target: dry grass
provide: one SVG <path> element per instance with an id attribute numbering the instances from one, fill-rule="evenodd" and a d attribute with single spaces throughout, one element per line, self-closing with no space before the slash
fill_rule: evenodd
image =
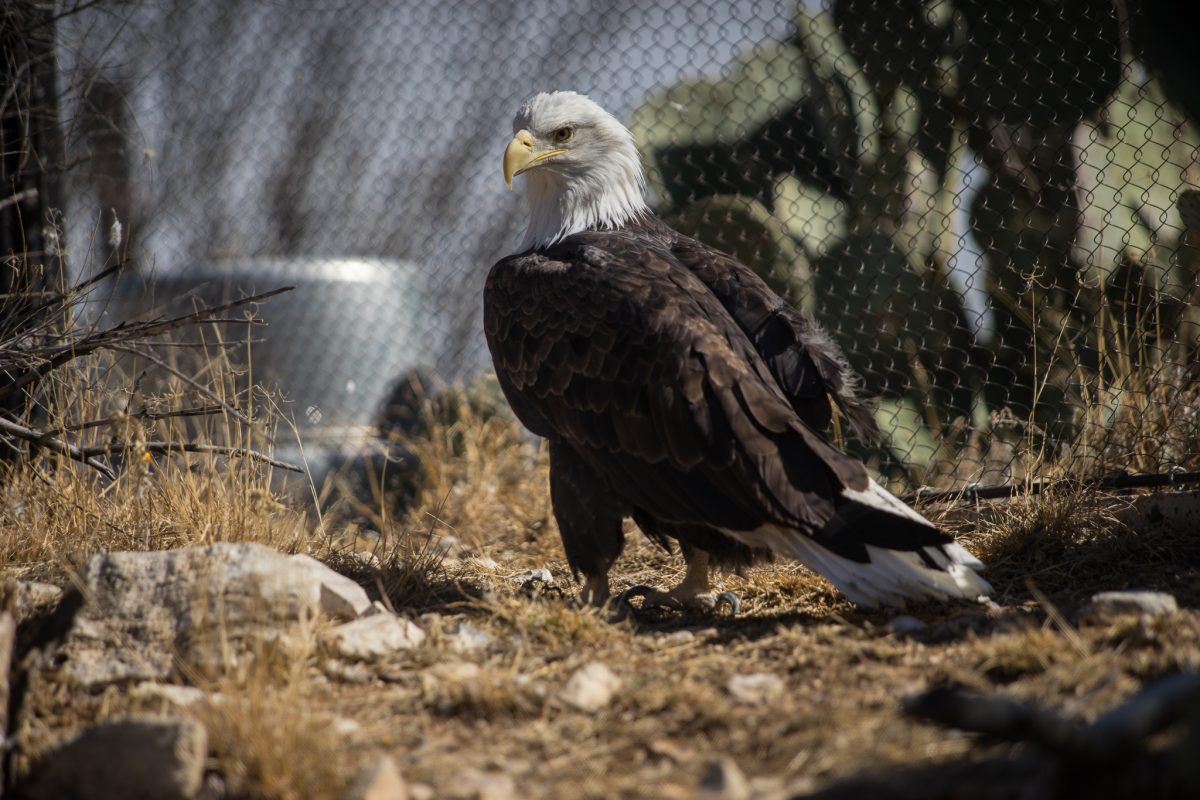
<path id="1" fill-rule="evenodd" d="M 977 749 L 971 741 L 913 722 L 899 713 L 899 697 L 944 680 L 1023 697 L 1092 717 L 1155 677 L 1200 666 L 1200 554 L 1191 539 L 1178 531 L 1131 528 L 1123 514 L 1128 501 L 1080 489 L 941 511 L 941 522 L 988 562 L 1000 608 L 930 605 L 909 610 L 927 626 L 908 636 L 887 629 L 894 613 L 862 613 L 802 566 L 779 563 L 722 579 L 745 601 L 742 617 L 614 621 L 607 612 L 578 606 L 548 504 L 545 455 L 510 419 L 477 401 L 459 399 L 432 409 L 420 454 L 428 470 L 417 502 L 403 521 L 378 514 L 377 534 L 362 528 L 329 530 L 267 493 L 266 474 L 246 462 L 167 459 L 136 481 L 129 472 L 105 491 L 76 466 L 48 459 L 17 475 L 7 491 L 21 501 L 0 511 L 6 568 L 26 574 L 62 574 L 46 564 L 74 564 L 97 549 L 159 547 L 241 538 L 315 552 L 426 630 L 426 644 L 355 672 L 331 668 L 319 646 L 283 655 L 267 646 L 224 672 L 180 675 L 179 681 L 204 689 L 208 698 L 177 713 L 196 714 L 210 730 L 210 765 L 234 797 L 337 797 L 360 764 L 378 751 L 395 755 L 407 778 L 447 797 L 465 769 L 504 771 L 528 797 L 691 797 L 709 758 L 729 755 L 766 798 L 867 769 L 957 758 Z M 120 686 L 92 696 L 55 681 L 51 670 L 36 679 L 24 730 L 42 750 L 78 724 L 139 710 L 167 710 Z M 1085 621 L 1075 613 L 1091 591 L 1132 587 L 1171 590 L 1185 608 L 1171 618 Z M 615 589 L 633 582 L 668 584 L 678 579 L 683 564 L 630 529 L 629 546 L 614 570 Z M 609 664 L 623 682 L 610 707 L 590 715 L 566 704 L 558 694 L 574 671 L 594 659 Z M 783 688 L 766 703 L 743 702 L 729 689 L 731 676 L 774 674 Z M 521 571 L 546 567 L 555 578 L 550 586 L 512 580 Z M 466 644 L 458 633 L 465 624 L 481 635 Z"/>
<path id="2" fill-rule="evenodd" d="M 272 655 L 270 643 L 263 642 L 258 657 L 211 680 L 198 682 L 209 694 L 191 712 L 207 727 L 211 760 L 231 796 L 267 800 L 302 800 L 313 797 L 337 797 L 353 778 L 367 748 L 355 744 L 364 731 L 352 721 L 337 716 L 336 701 L 314 678 L 315 648 L 299 656 L 294 652 Z"/>
<path id="3" fill-rule="evenodd" d="M 1021 415 L 1006 407 L 990 409 L 986 421 L 956 417 L 940 406 L 919 362 L 914 362 L 914 384 L 922 393 L 920 404 L 933 452 L 927 463 L 907 463 L 907 475 L 891 475 L 898 493 L 917 485 L 950 490 L 973 484 L 999 485 L 1043 479 L 1086 480 L 1128 473 L 1148 474 L 1200 469 L 1200 382 L 1194 326 L 1178 317 L 1186 307 L 1140 289 L 1137 298 L 1114 298 L 1101 291 L 1080 306 L 1095 306 L 1081 335 L 1068 336 L 1070 327 L 1058 312 L 1030 310 L 1027 322 L 1040 334 L 1033 338 L 1028 375 L 1018 380 L 1031 382 L 1032 406 Z"/>
<path id="4" fill-rule="evenodd" d="M 427 402 L 422 410 L 424 435 L 409 442 L 425 471 L 423 482 L 403 528 L 424 531 L 434 520 L 436 532 L 452 534 L 476 550 L 485 551 L 497 540 L 536 536 L 545 529 L 551 518 L 548 485 L 548 454 L 512 419 L 493 379 L 480 381 L 465 390 L 451 391 Z"/>
<path id="5" fill-rule="evenodd" d="M 82 430 L 76 440 L 83 446 L 117 441 L 123 450 L 114 458 L 117 480 L 109 482 L 92 470 L 58 455 L 42 452 L 7 468 L 0 489 L 0 567 L 6 574 L 43 575 L 72 570 L 100 550 L 166 549 L 224 541 L 255 541 L 285 550 L 309 549 L 314 532 L 303 510 L 282 504 L 272 488 L 272 467 L 246 459 L 207 454 L 175 453 L 163 456 L 146 452 L 143 445 L 147 440 L 198 441 L 245 447 L 268 447 L 263 427 L 248 428 L 225 412 L 201 418 L 142 419 L 131 411 L 195 407 L 205 401 L 189 388 L 169 381 L 160 394 L 150 395 L 139 387 L 137 378 L 127 378 L 112 356 L 99 355 L 76 363 L 55 375 L 42 400 L 50 430 L 72 430 L 97 419 L 111 419 L 111 424 Z M 238 373 L 226 358 L 211 358 L 201 378 L 208 391 L 241 405 L 247 401 L 229 390 Z"/>

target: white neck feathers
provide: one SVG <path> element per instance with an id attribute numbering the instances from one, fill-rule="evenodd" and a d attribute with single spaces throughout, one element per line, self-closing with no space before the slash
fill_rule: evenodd
<path id="1" fill-rule="evenodd" d="M 617 229 L 650 212 L 643 197 L 644 178 L 636 149 L 631 139 L 598 154 L 599 158 L 577 165 L 566 165 L 532 170 L 525 174 L 530 215 L 530 221 L 520 246 L 520 251 L 545 248 L 572 234 L 591 229 Z"/>

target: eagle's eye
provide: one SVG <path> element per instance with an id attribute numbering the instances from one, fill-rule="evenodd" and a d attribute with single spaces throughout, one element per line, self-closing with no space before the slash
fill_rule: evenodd
<path id="1" fill-rule="evenodd" d="M 572 137 L 574 133 L 574 129 L 568 126 L 557 129 L 551 134 L 555 142 L 560 144 L 568 142 Z"/>

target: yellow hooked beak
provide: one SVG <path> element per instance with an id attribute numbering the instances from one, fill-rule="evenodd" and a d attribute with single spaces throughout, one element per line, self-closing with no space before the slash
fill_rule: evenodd
<path id="1" fill-rule="evenodd" d="M 518 131 L 505 150 L 503 161 L 504 180 L 511 191 L 513 178 L 532 168 L 547 159 L 567 152 L 566 148 L 557 148 L 535 153 L 535 143 L 532 135 L 527 129 Z"/>

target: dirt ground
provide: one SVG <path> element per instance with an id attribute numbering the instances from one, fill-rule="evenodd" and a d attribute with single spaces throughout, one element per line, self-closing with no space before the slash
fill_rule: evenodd
<path id="1" fill-rule="evenodd" d="M 1102 521 L 1122 501 L 1094 499 L 1064 510 L 1060 498 L 1031 498 L 1003 511 L 957 513 L 958 520 L 988 516 L 993 530 L 962 539 L 991 563 L 997 606 L 925 606 L 907 611 L 926 626 L 909 634 L 893 630 L 897 612 L 863 613 L 834 593 L 827 583 L 795 565 L 775 565 L 724 580 L 744 601 L 738 618 L 685 618 L 616 622 L 567 602 L 574 591 L 552 530 L 497 541 L 478 555 L 499 565 L 489 570 L 468 555 L 447 568 L 445 581 L 478 596 L 431 604 L 439 626 L 468 622 L 493 634 L 498 645 L 468 658 L 437 646 L 381 684 L 338 692 L 338 712 L 360 721 L 400 756 L 406 775 L 436 787 L 464 764 L 511 774 L 521 795 L 541 797 L 693 797 L 708 761 L 731 757 L 761 795 L 802 792 L 853 773 L 1003 751 L 904 717 L 899 698 L 941 683 L 1037 701 L 1073 715 L 1092 718 L 1159 676 L 1200 668 L 1200 548 L 1180 530 L 1136 531 L 1113 520 L 1072 530 L 1042 526 L 1042 535 L 1063 537 L 1050 548 L 1022 540 L 1040 535 L 1019 526 L 1045 513 Z M 1129 588 L 1162 590 L 1175 594 L 1182 611 L 1152 620 L 1129 615 L 1087 622 L 1079 614 L 1092 592 Z M 556 696 L 572 672 L 591 660 L 608 664 L 623 682 L 611 706 L 595 715 L 573 710 Z M 681 577 L 680 560 L 636 536 L 615 572 L 631 582 L 672 582 Z M 738 698 L 730 688 L 730 678 L 764 673 L 782 680 L 777 695 Z M 552 590 L 529 593 L 508 578 L 515 572 L 545 566 L 557 577 Z M 478 676 L 456 681 L 463 660 L 481 666 Z"/>
<path id="2" fill-rule="evenodd" d="M 901 711 L 901 697 L 947 683 L 1041 703 L 1089 719 L 1161 676 L 1200 669 L 1200 541 L 1194 524 L 1131 512 L 1131 500 L 1075 490 L 988 504 L 924 509 L 988 564 L 994 604 L 928 605 L 897 611 L 863 612 L 838 596 L 827 582 L 795 564 L 774 564 L 721 579 L 743 601 L 740 615 L 632 616 L 581 607 L 552 522 L 537 462 L 505 466 L 492 458 L 489 468 L 501 471 L 448 489 L 436 481 L 397 541 L 351 527 L 321 557 L 427 631 L 425 644 L 363 669 L 344 669 L 326 658 L 315 631 L 311 652 L 285 662 L 265 656 L 254 666 L 203 679 L 181 673 L 177 681 L 222 698 L 190 708 L 210 729 L 211 766 L 230 797 L 337 797 L 365 759 L 382 752 L 393 756 L 418 797 L 692 798 L 714 759 L 728 758 L 747 777 L 753 797 L 780 797 L 809 792 L 845 776 L 1014 751 L 908 718 Z M 35 752 L 82 722 L 135 711 L 171 711 L 165 702 L 118 686 L 86 697 L 48 678 L 33 685 L 23 727 L 24 743 Z M 635 583 L 671 584 L 682 576 L 682 560 L 630 530 L 628 549 L 614 569 L 615 591 Z M 1181 609 L 1172 615 L 1092 618 L 1082 612 L 1093 592 L 1148 588 L 1173 594 Z M 598 711 L 579 710 L 561 695 L 569 677 L 590 661 L 606 664 L 621 682 L 611 700 Z M 510 466 L 528 477 L 525 494 L 503 483 Z M 521 580 L 521 572 L 545 568 L 553 582 Z M 377 562 L 352 554 L 375 551 Z M 436 512 L 427 499 L 441 494 Z"/>

